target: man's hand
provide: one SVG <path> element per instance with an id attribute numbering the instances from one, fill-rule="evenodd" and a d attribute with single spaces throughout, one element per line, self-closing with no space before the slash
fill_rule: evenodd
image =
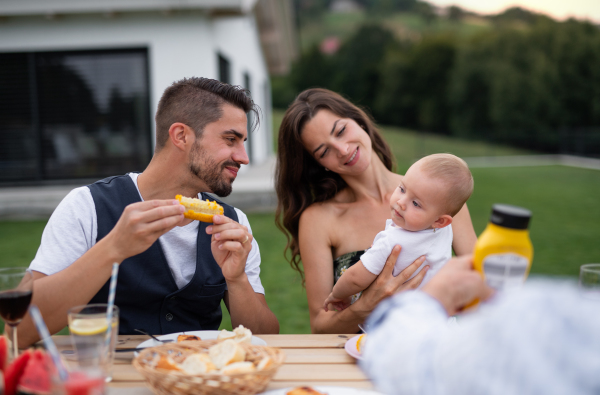
<path id="1" fill-rule="evenodd" d="M 116 225 L 105 238 L 110 243 L 111 253 L 115 254 L 116 261 L 120 263 L 127 258 L 136 255 L 145 251 L 161 236 L 183 221 L 183 213 L 186 209 L 176 200 L 152 200 L 130 204 L 126 207 Z"/>
<path id="2" fill-rule="evenodd" d="M 421 290 L 438 300 L 446 310 L 449 315 L 454 315 L 468 304 L 476 299 L 485 300 L 489 298 L 493 293 L 493 289 L 486 285 L 480 273 L 473 270 L 472 255 L 465 255 L 451 259 Z"/>
<path id="3" fill-rule="evenodd" d="M 235 281 L 241 278 L 245 273 L 246 260 L 251 249 L 253 237 L 248 231 L 247 227 L 240 224 L 223 215 L 215 215 L 213 218 L 213 225 L 207 227 L 206 232 L 212 235 L 211 242 L 211 249 L 216 262 L 221 268 L 224 276 L 227 281 Z"/>

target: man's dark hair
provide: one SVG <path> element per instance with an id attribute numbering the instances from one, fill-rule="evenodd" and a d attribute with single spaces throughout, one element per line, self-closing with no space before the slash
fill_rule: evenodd
<path id="1" fill-rule="evenodd" d="M 252 112 L 256 115 L 252 119 L 252 130 L 259 124 L 259 112 L 248 91 L 239 86 L 234 86 L 212 79 L 195 77 L 181 79 L 175 82 L 165 90 L 159 102 L 155 118 L 156 126 L 156 152 L 163 148 L 169 137 L 169 129 L 173 123 L 180 122 L 192 128 L 199 139 L 206 125 L 219 120 L 222 116 L 222 105 L 228 103 L 242 110 L 246 113 Z"/>

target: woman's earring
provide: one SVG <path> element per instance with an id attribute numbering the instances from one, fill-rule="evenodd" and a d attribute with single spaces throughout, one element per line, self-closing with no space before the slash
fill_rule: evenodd
<path id="1" fill-rule="evenodd" d="M 434 226 L 433 231 L 434 234 L 436 232 L 436 228 Z"/>
<path id="2" fill-rule="evenodd" d="M 329 171 L 329 169 L 325 167 L 324 166 L 325 171 Z"/>

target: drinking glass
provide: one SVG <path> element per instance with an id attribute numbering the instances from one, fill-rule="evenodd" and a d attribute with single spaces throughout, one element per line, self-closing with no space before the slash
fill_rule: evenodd
<path id="1" fill-rule="evenodd" d="M 591 298 L 600 300 L 600 264 L 592 263 L 594 264 L 585 264 L 580 266 L 579 286 L 586 296 Z"/>
<path id="2" fill-rule="evenodd" d="M 108 333 L 107 314 L 107 304 L 89 304 L 71 308 L 68 313 L 68 323 L 73 347 L 75 351 L 75 357 L 79 368 L 88 369 L 98 366 L 102 371 L 107 381 L 112 381 L 112 367 L 114 356 L 114 352 L 117 340 L 118 333 L 119 311 L 118 306 L 113 306 L 111 331 Z M 111 337 L 107 344 L 107 336 Z"/>
<path id="3" fill-rule="evenodd" d="M 10 361 L 18 356 L 17 326 L 26 314 L 32 298 L 33 284 L 33 274 L 29 269 L 21 267 L 15 267 L 13 268 L 6 268 L 0 269 L 0 315 L 5 322 L 10 328 L 9 332 L 11 333 L 10 339 L 12 344 Z"/>

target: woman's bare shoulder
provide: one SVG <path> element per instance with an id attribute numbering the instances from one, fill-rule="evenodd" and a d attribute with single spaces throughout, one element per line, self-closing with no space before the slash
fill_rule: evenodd
<path id="1" fill-rule="evenodd" d="M 319 202 L 311 204 L 306 210 L 304 210 L 300 217 L 300 227 L 309 223 L 312 225 L 315 223 L 328 223 L 333 216 L 332 209 L 331 205 L 326 202 Z"/>
<path id="2" fill-rule="evenodd" d="M 311 204 L 301 215 L 300 221 L 307 220 L 312 221 L 320 219 L 323 220 L 328 221 L 335 218 L 339 218 L 348 208 L 348 205 L 353 202 L 346 191 L 342 191 L 332 198 L 328 200 Z"/>

